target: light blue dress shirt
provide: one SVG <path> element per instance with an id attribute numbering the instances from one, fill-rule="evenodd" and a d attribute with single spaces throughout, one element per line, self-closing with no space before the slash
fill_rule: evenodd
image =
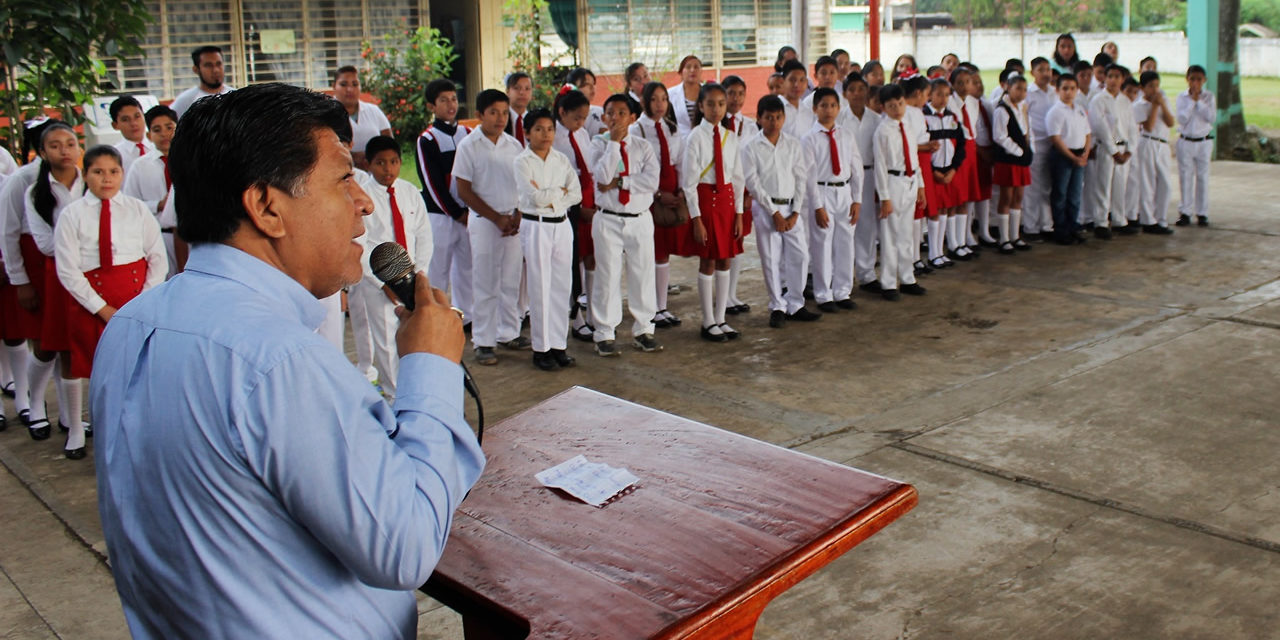
<path id="1" fill-rule="evenodd" d="M 411 354 L 401 360 L 395 412 L 339 351 L 316 333 L 326 309 L 298 283 L 275 268 L 233 247 L 216 244 L 193 246 L 185 272 L 130 302 L 112 319 L 100 341 L 90 387 L 100 511 L 112 568 L 129 626 L 135 638 L 414 638 L 417 620 L 414 590 L 428 579 L 443 549 L 454 510 L 481 472 L 485 459 L 463 415 L 462 371 L 458 365 L 431 354 Z"/>

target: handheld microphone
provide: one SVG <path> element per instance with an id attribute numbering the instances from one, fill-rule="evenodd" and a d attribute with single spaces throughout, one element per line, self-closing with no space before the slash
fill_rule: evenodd
<path id="1" fill-rule="evenodd" d="M 406 249 L 395 242 L 385 242 L 376 246 L 369 254 L 369 265 L 374 275 L 389 288 L 409 311 L 413 311 L 415 307 L 415 287 L 416 275 L 415 266 Z M 464 373 L 464 387 L 473 398 L 476 404 L 478 422 L 477 441 L 482 443 L 484 423 L 483 408 L 477 386 L 465 364 L 460 363 Z"/>

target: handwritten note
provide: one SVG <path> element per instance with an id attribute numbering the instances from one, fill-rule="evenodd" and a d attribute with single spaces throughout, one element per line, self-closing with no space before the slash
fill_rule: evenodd
<path id="1" fill-rule="evenodd" d="M 626 492 L 628 488 L 640 480 L 628 470 L 624 468 L 611 467 L 605 464 L 589 462 L 583 455 L 578 455 L 560 464 L 535 474 L 536 478 L 545 486 L 562 490 L 592 506 L 602 507 L 612 499 Z"/>

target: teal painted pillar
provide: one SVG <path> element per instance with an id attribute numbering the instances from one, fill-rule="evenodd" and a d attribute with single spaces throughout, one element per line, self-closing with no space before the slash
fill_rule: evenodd
<path id="1" fill-rule="evenodd" d="M 1238 29 L 1240 0 L 1187 0 L 1187 32 L 1189 48 L 1189 63 L 1201 65 L 1207 72 L 1207 90 L 1215 92 L 1218 108 L 1216 150 L 1215 155 L 1220 158 L 1231 157 L 1234 149 L 1244 136 L 1244 121 L 1240 94 L 1238 60 Z M 1167 80 L 1164 84 L 1178 86 Z"/>
<path id="2" fill-rule="evenodd" d="M 1207 73 L 1207 86 L 1210 91 L 1215 91 L 1219 64 L 1219 15 L 1219 0 L 1187 0 L 1187 33 L 1189 48 L 1189 64 L 1197 64 L 1203 66 Z"/>

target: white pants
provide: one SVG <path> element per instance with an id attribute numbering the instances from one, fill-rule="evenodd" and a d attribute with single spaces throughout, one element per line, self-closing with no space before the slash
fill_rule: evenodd
<path id="1" fill-rule="evenodd" d="M 897 290 L 901 284 L 911 284 L 915 282 L 913 263 L 915 241 L 913 227 L 913 222 L 918 190 L 920 183 L 918 177 L 908 178 L 901 176 L 890 176 L 889 180 L 893 213 L 886 218 L 879 220 L 879 230 L 881 253 L 881 274 L 880 281 L 883 289 Z M 879 212 L 877 207 L 875 214 L 877 218 Z"/>
<path id="2" fill-rule="evenodd" d="M 622 321 L 621 277 L 625 266 L 628 289 L 628 307 L 633 318 L 632 335 L 636 336 L 654 333 L 653 319 L 656 312 L 654 226 L 650 213 L 646 211 L 635 217 L 625 217 L 598 212 L 592 218 L 592 235 L 596 265 L 590 301 L 591 314 L 596 326 L 593 338 L 596 342 L 615 339 L 616 328 Z"/>
<path id="3" fill-rule="evenodd" d="M 501 230 L 492 222 L 472 212 L 468 224 L 471 249 L 474 298 L 472 324 L 472 340 L 475 347 L 495 347 L 497 342 L 505 342 L 516 339 L 520 335 L 521 319 L 518 302 L 523 256 L 519 236 L 503 236 Z"/>
<path id="4" fill-rule="evenodd" d="M 1207 195 L 1209 175 L 1209 165 L 1213 148 L 1213 140 L 1205 140 L 1195 142 L 1179 139 L 1177 143 L 1177 159 L 1181 198 L 1178 212 L 1190 216 L 1208 216 L 1208 199 Z"/>
<path id="5" fill-rule="evenodd" d="M 573 224 L 567 220 L 557 223 L 523 220 L 519 236 L 525 259 L 526 286 L 530 309 L 530 336 L 534 352 L 545 352 L 551 349 L 565 350 L 569 327 L 570 295 L 572 286 Z"/>
<path id="6" fill-rule="evenodd" d="M 378 373 L 373 364 L 373 343 L 370 336 L 369 315 L 364 305 L 358 303 L 356 299 L 357 287 L 362 286 L 358 284 L 349 288 L 348 297 L 348 315 L 350 322 L 354 347 L 357 359 L 356 368 L 371 381 L 377 380 Z M 373 286 L 368 283 L 364 283 L 365 286 Z"/>
<path id="7" fill-rule="evenodd" d="M 1125 195 L 1122 211 L 1125 217 L 1130 223 L 1137 223 L 1139 218 L 1140 200 L 1142 193 L 1141 179 L 1143 156 L 1146 151 L 1140 142 L 1134 142 L 1127 148 L 1134 153 L 1125 166 L 1127 171 Z"/>
<path id="8" fill-rule="evenodd" d="M 1031 182 L 1024 190 L 1022 205 L 1022 228 L 1025 234 L 1037 234 L 1054 230 L 1050 199 L 1052 178 L 1049 166 L 1049 157 L 1052 144 L 1047 141 L 1035 140 L 1031 167 Z"/>
<path id="9" fill-rule="evenodd" d="M 1162 142 L 1143 136 L 1139 143 L 1139 155 L 1140 161 L 1136 168 L 1139 176 L 1140 192 L 1138 201 L 1140 221 L 1143 225 L 1157 224 L 1167 227 L 1167 213 L 1172 187 L 1170 176 L 1170 149 L 1167 142 Z"/>
<path id="10" fill-rule="evenodd" d="M 383 390 L 389 400 L 394 400 L 399 361 L 395 339 L 398 322 L 394 312 L 395 305 L 385 294 L 379 285 L 364 279 L 350 288 L 348 303 L 352 320 L 353 339 L 359 344 L 363 338 L 370 346 L 370 357 Z M 355 320 L 358 314 L 366 319 L 364 327 L 357 327 Z"/>
<path id="11" fill-rule="evenodd" d="M 1109 221 L 1114 227 L 1123 227 L 1127 223 L 1123 211 L 1124 192 L 1128 164 L 1118 166 L 1112 157 L 1099 149 L 1096 159 L 1090 163 L 1093 167 L 1093 180 L 1090 185 L 1087 180 L 1085 198 L 1089 200 L 1094 222 L 1096 226 L 1107 226 Z M 1121 152 L 1125 150 L 1124 146 L 1120 148 Z"/>
<path id="12" fill-rule="evenodd" d="M 813 292 L 815 300 L 819 304 L 849 298 L 853 285 L 854 251 L 854 225 L 850 222 L 849 213 L 853 201 L 850 186 L 833 187 L 818 185 L 817 190 L 817 202 L 809 203 L 810 212 L 808 218 L 810 267 L 813 274 Z M 820 228 L 816 223 L 816 208 L 825 208 L 829 221 L 827 228 Z"/>
<path id="13" fill-rule="evenodd" d="M 162 232 L 162 237 L 165 247 L 167 255 L 169 269 L 165 279 L 171 278 L 178 273 L 177 267 L 175 243 L 175 233 L 169 232 Z"/>
<path id="14" fill-rule="evenodd" d="M 785 295 L 781 292 L 785 283 L 801 283 L 805 281 L 808 262 L 808 240 L 804 216 L 798 216 L 796 225 L 786 232 L 778 232 L 775 228 L 772 214 L 775 209 L 784 217 L 790 216 L 792 210 L 790 205 L 771 205 L 766 207 L 753 199 L 752 204 L 753 226 L 765 284 L 769 299 L 769 310 L 793 314 L 804 306 L 803 286 L 789 286 Z"/>
<path id="15" fill-rule="evenodd" d="M 428 278 L 434 287 L 448 292 L 453 306 L 463 311 L 466 321 L 472 321 L 473 285 L 472 262 L 472 252 L 468 227 L 447 215 L 431 213 L 427 215 L 432 229 L 433 239 L 433 251 L 427 271 Z"/>
<path id="16" fill-rule="evenodd" d="M 875 178 L 873 169 L 864 169 L 862 204 L 860 221 L 855 227 L 855 247 L 854 254 L 856 283 L 866 283 L 877 280 L 875 268 L 876 258 L 876 246 L 879 237 L 878 206 L 875 191 Z"/>
<path id="17" fill-rule="evenodd" d="M 319 335 L 334 344 L 337 349 L 345 354 L 344 335 L 344 317 L 341 307 L 341 293 L 340 291 L 320 300 L 326 310 L 326 317 L 316 331 Z"/>

